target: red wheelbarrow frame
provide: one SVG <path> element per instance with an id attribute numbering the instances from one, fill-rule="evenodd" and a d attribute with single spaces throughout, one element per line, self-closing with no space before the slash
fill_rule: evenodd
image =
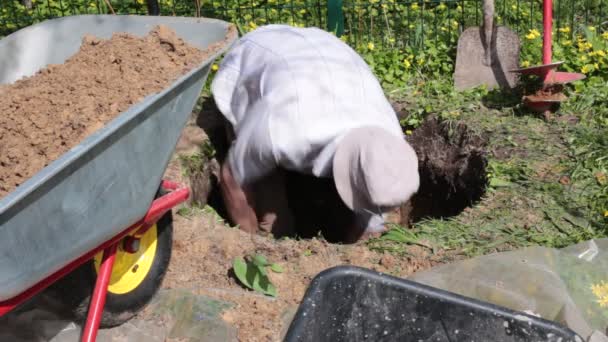
<path id="1" fill-rule="evenodd" d="M 82 335 L 82 341 L 95 341 L 104 307 L 110 278 L 117 248 L 121 240 L 136 229 L 138 234 L 142 234 L 152 226 L 165 214 L 174 207 L 186 201 L 190 193 L 189 189 L 167 180 L 163 180 L 162 187 L 170 192 L 154 200 L 144 218 L 124 230 L 113 238 L 87 253 L 15 297 L 0 303 L 0 316 L 2 316 L 42 291 L 86 262 L 90 260 L 98 253 L 103 251 L 103 256 L 96 283 L 90 302 L 87 320 Z"/>

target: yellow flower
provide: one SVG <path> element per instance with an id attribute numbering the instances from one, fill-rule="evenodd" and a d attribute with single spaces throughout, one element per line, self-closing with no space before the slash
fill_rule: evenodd
<path id="1" fill-rule="evenodd" d="M 604 280 L 600 283 L 591 285 L 591 289 L 593 293 L 597 298 L 597 302 L 601 308 L 608 308 L 608 284 Z"/>
<path id="2" fill-rule="evenodd" d="M 541 36 L 540 32 L 539 31 L 535 29 L 531 29 L 527 35 L 526 36 L 525 35 L 526 39 L 532 40 L 537 38 Z"/>
<path id="3" fill-rule="evenodd" d="M 605 57 L 606 55 L 604 51 L 603 50 L 599 50 L 595 53 L 598 55 L 602 57 Z"/>
<path id="4" fill-rule="evenodd" d="M 139 4 L 143 4 L 144 2 L 144 0 L 137 0 L 138 5 Z"/>
<path id="5" fill-rule="evenodd" d="M 370 43 L 367 44 L 367 48 L 370 50 L 374 50 L 375 46 L 374 44 L 370 42 Z"/>
<path id="6" fill-rule="evenodd" d="M 216 71 L 220 68 L 219 67 L 217 64 L 213 64 L 212 66 L 212 70 L 215 71 Z"/>
<path id="7" fill-rule="evenodd" d="M 605 210 L 604 213 L 604 217 L 608 217 L 608 210 Z"/>
<path id="8" fill-rule="evenodd" d="M 459 26 L 459 25 L 458 21 L 454 20 L 453 19 L 452 26 L 455 28 Z"/>
<path id="9" fill-rule="evenodd" d="M 588 42 L 584 42 L 583 40 L 579 40 L 577 45 L 578 45 L 579 52 L 582 52 L 589 49 L 593 46 L 592 44 Z"/>
<path id="10" fill-rule="evenodd" d="M 456 9 L 458 10 L 456 11 L 461 11 L 462 9 L 462 8 L 459 4 Z"/>
<path id="11" fill-rule="evenodd" d="M 564 46 L 568 46 L 572 45 L 572 41 L 570 40 L 566 40 L 562 43 Z"/>
<path id="12" fill-rule="evenodd" d="M 563 33 L 567 33 L 566 34 L 571 32 L 571 31 L 570 27 L 561 27 L 563 28 L 559 28 L 559 31 Z"/>
<path id="13" fill-rule="evenodd" d="M 600 68 L 599 67 L 598 63 L 594 63 L 594 67 L 596 70 Z"/>
<path id="14" fill-rule="evenodd" d="M 251 30 L 255 30 L 257 28 L 257 24 L 255 22 L 251 21 L 250 23 L 249 21 L 249 27 Z"/>
<path id="15" fill-rule="evenodd" d="M 405 133 L 407 135 L 411 135 L 413 133 L 412 130 L 406 130 Z"/>
<path id="16" fill-rule="evenodd" d="M 414 24 L 410 24 L 409 27 L 409 29 L 414 29 L 415 25 L 414 27 Z"/>
<path id="17" fill-rule="evenodd" d="M 414 10 L 415 10 L 419 9 L 419 7 L 417 3 L 413 3 L 411 6 L 411 9 Z"/>
<path id="18" fill-rule="evenodd" d="M 530 66 L 530 62 L 526 60 L 522 62 L 521 65 L 521 66 L 525 68 Z"/>
<path id="19" fill-rule="evenodd" d="M 585 74 L 590 73 L 588 72 L 592 71 L 592 67 L 589 65 L 584 65 L 581 70 L 582 73 Z"/>
<path id="20" fill-rule="evenodd" d="M 580 61 L 586 62 L 588 59 L 589 58 L 585 55 L 582 55 L 579 57 Z"/>
<path id="21" fill-rule="evenodd" d="M 444 10 L 448 7 L 443 3 L 442 3 L 436 8 L 440 10 Z"/>
<path id="22" fill-rule="evenodd" d="M 602 36 L 603 38 L 608 40 L 608 31 L 606 31 L 602 33 Z"/>
<path id="23" fill-rule="evenodd" d="M 446 31 L 448 31 L 447 27 L 441 27 L 441 30 L 445 32 Z"/>
<path id="24" fill-rule="evenodd" d="M 389 43 L 393 44 L 394 42 L 395 44 L 395 39 L 394 38 L 390 38 L 388 39 Z"/>
<path id="25" fill-rule="evenodd" d="M 517 8 L 517 6 L 515 5 L 513 5 L 511 6 L 513 10 L 516 10 Z"/>
<path id="26" fill-rule="evenodd" d="M 588 29 L 593 32 L 597 31 L 595 30 L 597 29 L 593 26 L 589 26 Z"/>
<path id="27" fill-rule="evenodd" d="M 405 59 L 403 62 L 404 65 L 406 69 L 409 69 L 411 67 L 411 63 L 410 62 L 408 59 Z"/>
<path id="28" fill-rule="evenodd" d="M 422 65 L 424 62 L 424 60 L 422 59 L 418 59 L 417 62 L 418 65 Z"/>
<path id="29" fill-rule="evenodd" d="M 341 41 L 346 42 L 348 41 L 348 36 L 346 35 L 344 35 L 340 37 L 340 39 Z"/>
<path id="30" fill-rule="evenodd" d="M 302 9 L 298 12 L 301 14 L 306 14 L 307 13 L 306 9 Z"/>

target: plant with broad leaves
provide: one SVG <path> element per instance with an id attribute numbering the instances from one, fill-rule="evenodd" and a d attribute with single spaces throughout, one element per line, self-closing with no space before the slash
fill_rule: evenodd
<path id="1" fill-rule="evenodd" d="M 269 296 L 276 297 L 277 293 L 276 287 L 270 281 L 266 268 L 269 267 L 274 273 L 282 273 L 283 271 L 282 267 L 275 263 L 269 263 L 265 256 L 259 254 L 252 256 L 246 256 L 244 261 L 242 258 L 235 258 L 233 262 L 233 270 L 238 280 L 246 287 Z"/>

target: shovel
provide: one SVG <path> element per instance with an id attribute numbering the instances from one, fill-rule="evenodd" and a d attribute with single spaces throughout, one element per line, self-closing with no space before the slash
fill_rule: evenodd
<path id="1" fill-rule="evenodd" d="M 506 27 L 494 25 L 494 0 L 483 0 L 483 22 L 482 27 L 470 27 L 461 34 L 458 44 L 454 77 L 455 89 L 462 90 L 484 85 L 490 88 L 513 88 L 517 82 L 517 74 L 510 72 L 510 70 L 518 69 L 520 44 L 518 35 Z"/>

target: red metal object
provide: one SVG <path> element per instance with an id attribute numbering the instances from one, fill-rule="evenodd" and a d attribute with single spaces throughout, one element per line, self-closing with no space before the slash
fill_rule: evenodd
<path id="1" fill-rule="evenodd" d="M 532 66 L 530 67 L 513 70 L 511 71 L 513 72 L 517 72 L 524 75 L 544 75 L 542 74 L 547 73 L 551 70 L 556 68 L 560 65 L 564 63 L 560 61 L 561 62 L 555 62 L 537 66 Z"/>
<path id="2" fill-rule="evenodd" d="M 552 62 L 552 0 L 543 0 L 543 30 L 542 65 L 515 70 L 512 71 L 527 75 L 537 75 L 543 82 L 543 87 L 534 94 L 530 95 L 524 97 L 524 103 L 530 108 L 539 112 L 549 111 L 553 104 L 561 102 L 567 98 L 560 93 L 546 91 L 557 84 L 565 84 L 584 79 L 585 75 L 577 73 L 560 72 L 554 70 L 564 62 Z"/>
<path id="3" fill-rule="evenodd" d="M 22 303 L 31 298 L 58 280 L 71 272 L 87 261 L 91 259 L 99 252 L 115 244 L 121 240 L 135 229 L 147 223 L 151 222 L 152 218 L 160 218 L 170 209 L 183 202 L 189 197 L 189 188 L 181 188 L 172 182 L 163 182 L 163 186 L 167 184 L 175 190 L 168 194 L 154 200 L 146 216 L 117 235 L 79 258 L 73 261 L 64 267 L 15 297 L 6 301 L 0 302 L 0 316 L 4 315 Z"/>
<path id="4" fill-rule="evenodd" d="M 554 71 L 549 74 L 546 83 L 551 84 L 564 84 L 569 83 L 580 80 L 584 79 L 587 77 L 585 75 L 577 73 L 565 72 L 560 72 Z"/>
<path id="5" fill-rule="evenodd" d="M 552 0 L 544 0 L 543 3 L 543 51 L 542 64 L 546 65 L 551 63 L 552 55 Z"/>
<path id="6" fill-rule="evenodd" d="M 94 342 L 96 339 L 106 299 L 108 286 L 111 276 L 118 243 L 117 242 L 104 250 L 101 264 L 95 287 L 91 300 L 85 327 L 82 334 L 82 342 Z"/>

